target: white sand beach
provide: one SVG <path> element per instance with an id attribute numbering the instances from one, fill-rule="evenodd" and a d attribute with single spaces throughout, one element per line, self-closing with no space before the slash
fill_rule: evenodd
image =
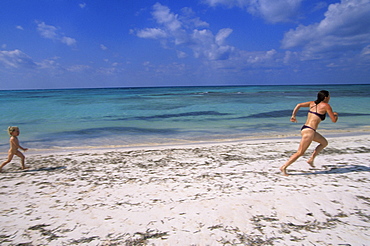
<path id="1" fill-rule="evenodd" d="M 314 170 L 305 161 L 316 144 L 310 146 L 308 153 L 287 169 L 291 176 L 286 177 L 280 173 L 279 168 L 298 147 L 299 138 L 204 144 L 185 146 L 158 147 L 135 149 L 95 149 L 49 153 L 26 152 L 26 162 L 30 169 L 26 171 L 20 170 L 19 159 L 15 157 L 13 162 L 4 167 L 0 177 L 0 210 L 1 216 L 0 245 L 354 245 L 370 245 L 370 135 L 364 135 L 328 138 L 329 146 L 317 157 Z M 0 157 L 5 160 L 5 152 Z"/>

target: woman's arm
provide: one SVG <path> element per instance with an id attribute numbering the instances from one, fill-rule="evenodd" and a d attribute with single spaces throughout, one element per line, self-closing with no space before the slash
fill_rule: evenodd
<path id="1" fill-rule="evenodd" d="M 337 112 L 333 112 L 331 107 L 328 103 L 325 107 L 326 111 L 330 118 L 332 122 L 336 123 L 338 120 L 338 114 Z"/>
<path id="2" fill-rule="evenodd" d="M 311 101 L 307 102 L 297 104 L 292 113 L 292 115 L 290 121 L 293 122 L 299 122 L 296 119 L 296 115 L 301 107 L 309 107 L 311 103 Z"/>

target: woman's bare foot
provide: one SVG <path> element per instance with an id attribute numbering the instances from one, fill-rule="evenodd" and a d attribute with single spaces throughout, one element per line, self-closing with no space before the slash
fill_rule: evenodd
<path id="1" fill-rule="evenodd" d="M 280 169 L 280 170 L 283 174 L 284 176 L 288 176 L 290 175 L 286 172 L 286 168 L 288 167 L 281 166 Z"/>
<path id="2" fill-rule="evenodd" d="M 26 170 L 30 168 L 27 166 L 22 166 L 21 168 L 22 170 Z"/>
<path id="3" fill-rule="evenodd" d="M 310 159 L 306 162 L 313 168 L 315 168 L 314 163 L 314 161 Z"/>

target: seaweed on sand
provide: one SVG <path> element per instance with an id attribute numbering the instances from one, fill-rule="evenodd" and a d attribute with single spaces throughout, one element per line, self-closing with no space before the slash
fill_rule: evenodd
<path id="1" fill-rule="evenodd" d="M 46 236 L 49 242 L 56 239 L 60 237 L 61 236 L 57 236 L 52 230 L 48 230 L 44 228 L 51 225 L 44 224 L 40 224 L 28 228 L 28 230 L 38 230 L 41 234 L 42 236 Z"/>
<path id="2" fill-rule="evenodd" d="M 126 240 L 125 243 L 126 246 L 134 246 L 145 245 L 149 242 L 146 240 L 156 238 L 165 239 L 165 237 L 169 235 L 168 234 L 167 232 L 160 232 L 148 229 L 146 232 L 138 232 L 134 233 L 133 238 L 131 239 Z"/>

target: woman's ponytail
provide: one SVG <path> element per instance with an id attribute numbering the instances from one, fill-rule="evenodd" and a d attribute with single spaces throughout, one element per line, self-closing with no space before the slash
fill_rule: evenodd
<path id="1" fill-rule="evenodd" d="M 317 96 L 317 100 L 315 101 L 314 101 L 316 105 L 323 101 L 325 98 L 325 97 L 329 97 L 329 92 L 325 90 L 321 90 L 318 94 Z"/>

